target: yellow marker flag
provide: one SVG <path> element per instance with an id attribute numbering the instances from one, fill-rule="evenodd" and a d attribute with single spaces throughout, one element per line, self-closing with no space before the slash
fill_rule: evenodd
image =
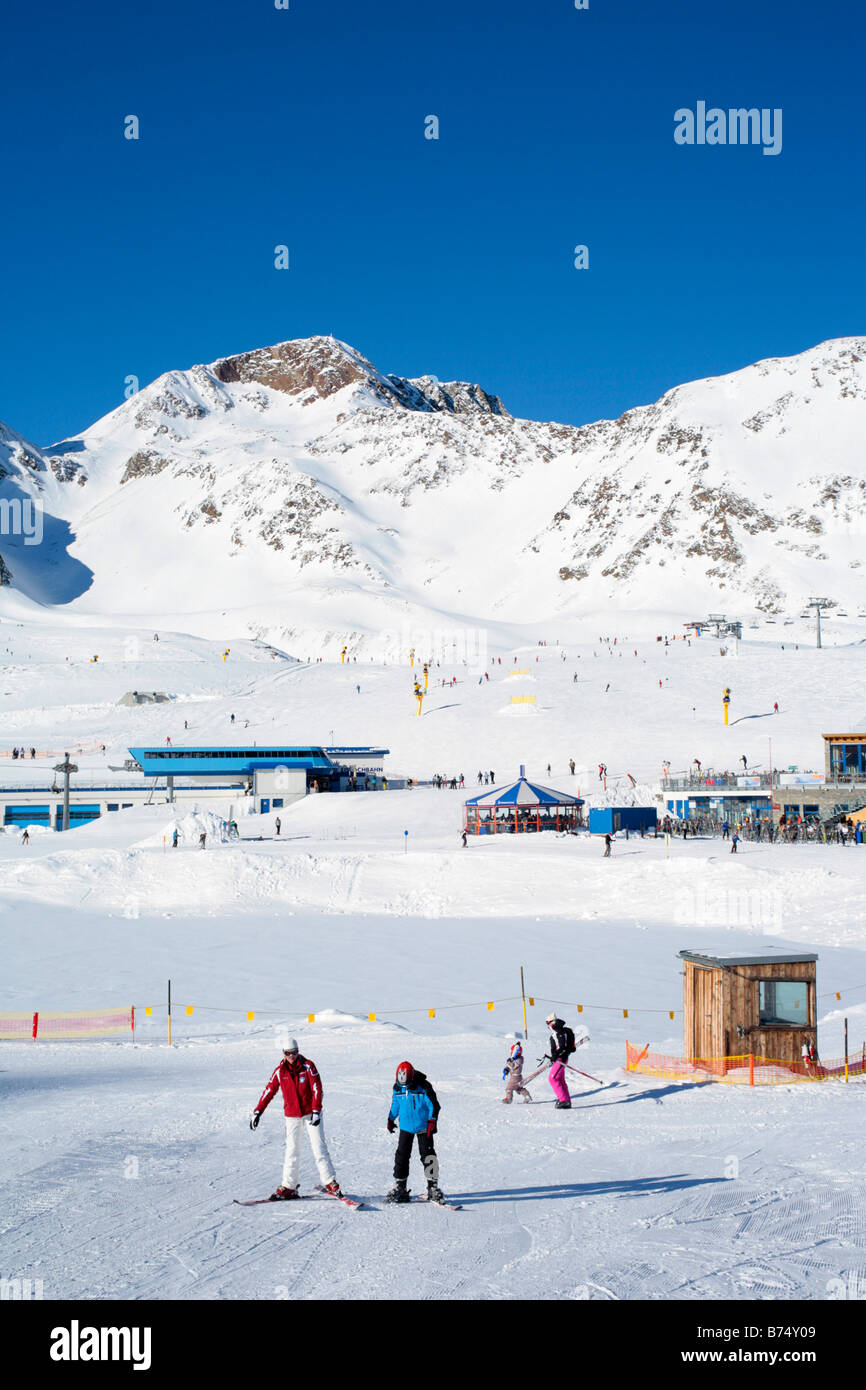
<path id="1" fill-rule="evenodd" d="M 152 1006 L 145 1006 L 145 1016 L 152 1016 Z"/>
<path id="2" fill-rule="evenodd" d="M 194 1011 L 194 1006 L 189 1005 L 185 1007 L 187 1016 L 191 1016 Z"/>
<path id="3" fill-rule="evenodd" d="M 370 1022 L 376 1021 L 376 1017 L 375 1013 L 369 1013 L 368 1016 L 368 1021 L 372 1021 Z"/>
<path id="4" fill-rule="evenodd" d="M 837 1000 L 841 1000 L 841 993 L 837 991 L 835 996 Z"/>
<path id="5" fill-rule="evenodd" d="M 494 1001 L 487 1001 L 487 1007 L 488 1011 L 494 1011 Z"/>
<path id="6" fill-rule="evenodd" d="M 627 1009 L 623 1009 L 623 1015 L 624 1019 L 628 1019 L 628 1011 Z"/>
<path id="7" fill-rule="evenodd" d="M 428 1017 L 431 1018 L 435 1018 L 435 1009 L 429 1009 L 428 1012 Z"/>
<path id="8" fill-rule="evenodd" d="M 534 1007 L 534 998 L 531 996 L 529 996 L 529 1004 Z"/>
<path id="9" fill-rule="evenodd" d="M 315 1013 L 311 1013 L 307 1015 L 307 1022 L 311 1023 L 315 1022 Z"/>
<path id="10" fill-rule="evenodd" d="M 253 1022 L 255 1016 L 254 1011 L 248 1011 L 246 1017 L 248 1022 Z"/>
<path id="11" fill-rule="evenodd" d="M 669 1018 L 673 1021 L 675 1016 L 674 1011 L 669 1011 Z"/>
<path id="12" fill-rule="evenodd" d="M 583 1007 L 580 1003 L 577 1006 L 577 1011 L 579 1014 L 583 1012 Z"/>

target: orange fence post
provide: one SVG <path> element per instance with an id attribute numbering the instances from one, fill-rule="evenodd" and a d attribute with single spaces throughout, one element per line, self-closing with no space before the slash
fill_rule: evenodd
<path id="1" fill-rule="evenodd" d="M 37 1038 L 38 1026 L 38 1012 L 34 1012 L 33 1016 L 32 1029 L 32 1038 L 35 1039 Z"/>
<path id="2" fill-rule="evenodd" d="M 754 1087 L 754 1054 L 750 1052 L 749 1057 L 749 1085 Z"/>

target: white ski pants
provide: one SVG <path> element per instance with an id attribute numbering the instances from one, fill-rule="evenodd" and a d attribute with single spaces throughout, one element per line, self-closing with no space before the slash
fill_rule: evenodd
<path id="1" fill-rule="evenodd" d="M 286 1146 L 282 1180 L 282 1187 L 296 1188 L 299 1184 L 302 1133 L 306 1130 L 321 1184 L 325 1186 L 335 1179 L 335 1172 L 324 1137 L 322 1122 L 315 1126 L 311 1125 L 309 1116 L 299 1117 L 286 1117 Z"/>

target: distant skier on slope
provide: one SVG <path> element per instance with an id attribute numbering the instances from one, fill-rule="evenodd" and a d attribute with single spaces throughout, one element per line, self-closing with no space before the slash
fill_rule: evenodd
<path id="1" fill-rule="evenodd" d="M 439 1185 L 439 1165 L 433 1142 L 441 1107 L 433 1087 L 424 1073 L 416 1070 L 409 1061 L 398 1064 L 387 1123 L 388 1132 L 392 1134 L 397 1127 L 399 1134 L 394 1164 L 395 1187 L 386 1195 L 386 1202 L 404 1203 L 411 1200 L 407 1185 L 413 1140 L 417 1137 L 418 1149 L 427 1182 L 427 1196 L 430 1201 L 443 1202 L 444 1198 Z"/>
<path id="2" fill-rule="evenodd" d="M 323 1091 L 320 1076 L 314 1063 L 300 1054 L 296 1039 L 282 1038 L 283 1058 L 273 1072 L 257 1103 L 250 1120 L 250 1129 L 256 1130 L 262 1114 L 278 1091 L 282 1092 L 286 1125 L 286 1145 L 282 1181 L 271 1197 L 271 1201 L 298 1199 L 301 1135 L 306 1130 L 322 1186 L 326 1192 L 335 1197 L 341 1194 L 321 1126 Z"/>

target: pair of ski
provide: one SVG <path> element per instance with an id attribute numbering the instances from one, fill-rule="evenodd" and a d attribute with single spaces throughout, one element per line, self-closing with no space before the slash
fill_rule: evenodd
<path id="1" fill-rule="evenodd" d="M 423 1195 L 419 1195 L 410 1197 L 409 1203 L 388 1203 L 396 1206 L 410 1204 L 415 1202 L 428 1204 L 452 1211 L 459 1211 L 463 1209 L 461 1204 L 450 1203 L 445 1201 L 439 1201 Z"/>
<path id="2" fill-rule="evenodd" d="M 343 1194 L 334 1194 L 327 1192 L 321 1185 L 316 1185 L 311 1193 L 300 1194 L 298 1198 L 288 1200 L 299 1200 L 324 1197 L 340 1201 L 351 1210 L 368 1209 L 367 1205 L 363 1202 Z M 449 1203 L 433 1201 L 424 1195 L 410 1199 L 414 1201 L 423 1202 L 452 1211 L 462 1210 L 462 1205 Z M 273 1199 L 269 1198 L 247 1200 L 233 1199 L 234 1203 L 243 1206 L 248 1206 L 271 1203 Z"/>
<path id="3" fill-rule="evenodd" d="M 316 1198 L 326 1198 L 338 1200 L 349 1208 L 354 1210 L 361 1209 L 365 1204 L 358 1200 L 341 1193 L 339 1194 L 329 1193 L 322 1185 L 315 1185 L 313 1191 L 309 1193 L 299 1194 L 296 1198 L 288 1199 L 289 1202 L 297 1200 Z M 233 1203 L 243 1206 L 249 1206 L 263 1204 L 277 1204 L 281 1199 L 269 1198 L 243 1200 L 239 1199 L 233 1199 Z"/>

